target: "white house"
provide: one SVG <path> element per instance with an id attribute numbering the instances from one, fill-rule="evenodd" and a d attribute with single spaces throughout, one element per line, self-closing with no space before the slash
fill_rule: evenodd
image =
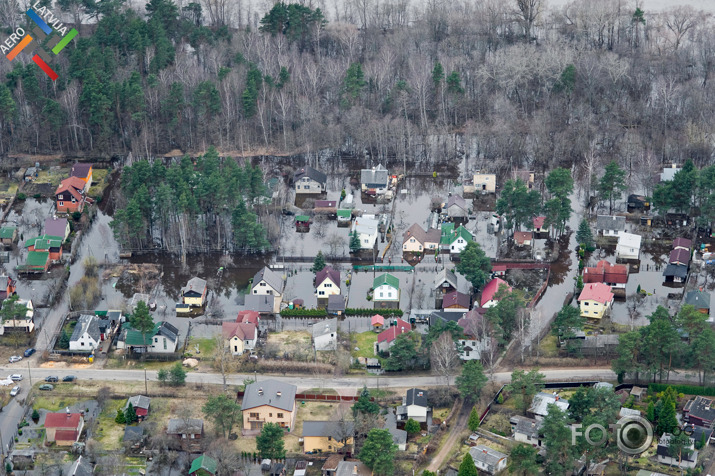
<path id="1" fill-rule="evenodd" d="M 512 418 L 514 418 L 516 422 L 513 435 L 515 441 L 528 444 L 534 446 L 542 446 L 541 438 L 539 434 L 542 421 L 541 422 L 531 418 L 527 418 L 518 415 Z"/>
<path id="2" fill-rule="evenodd" d="M 361 169 L 361 189 L 363 193 L 375 195 L 375 194 L 379 195 L 383 194 L 388 190 L 389 180 L 389 176 L 388 172 L 384 166 L 379 165 L 370 169 Z"/>
<path id="3" fill-rule="evenodd" d="M 134 353 L 175 353 L 178 346 L 179 338 L 179 332 L 177 328 L 167 322 L 161 321 L 155 324 L 154 329 L 145 336 L 139 331 L 132 328 L 128 322 L 124 324 L 123 329 L 118 340 L 117 345 L 117 349 L 126 349 Z"/>
<path id="4" fill-rule="evenodd" d="M 353 232 L 357 234 L 362 249 L 373 249 L 377 241 L 379 221 L 374 215 L 363 215 L 363 216 L 355 218 L 353 225 Z"/>
<path id="5" fill-rule="evenodd" d="M 479 340 L 469 337 L 471 338 L 461 338 L 458 342 L 458 351 L 461 351 L 459 355 L 462 361 L 476 360 L 480 360 L 481 353 L 489 348 L 489 338 L 484 338 L 483 340 Z"/>
<path id="6" fill-rule="evenodd" d="M 273 312 L 276 313 L 280 311 L 280 304 L 282 300 L 285 282 L 281 274 L 266 267 L 264 267 L 254 276 L 251 287 L 251 294 L 258 296 L 264 295 L 267 296 L 273 296 L 274 301 L 273 306 Z"/>
<path id="7" fill-rule="evenodd" d="M 671 466 L 678 466 L 682 468 L 694 468 L 697 462 L 699 452 L 694 448 L 695 439 L 688 436 L 689 441 L 689 445 L 685 448 L 680 455 L 671 453 L 670 445 L 670 441 L 673 435 L 668 433 L 663 434 L 658 442 L 657 451 L 657 459 L 659 463 Z M 686 438 L 685 434 L 682 435 Z"/>
<path id="8" fill-rule="evenodd" d="M 17 319 L 5 321 L 0 326 L 0 335 L 4 335 L 5 331 L 10 331 L 13 329 L 19 329 L 27 332 L 31 332 L 35 329 L 34 320 L 34 306 L 31 300 L 18 299 L 15 304 L 19 306 L 24 305 L 27 309 L 24 319 Z"/>
<path id="9" fill-rule="evenodd" d="M 316 273 L 315 286 L 316 284 L 316 295 L 319 299 L 323 298 L 326 299 L 331 295 L 336 295 L 341 293 L 340 272 L 329 266 L 326 267 Z"/>
<path id="10" fill-rule="evenodd" d="M 663 171 L 660 175 L 660 181 L 664 182 L 667 181 L 673 181 L 675 174 L 682 169 L 673 163 L 670 167 L 663 167 Z"/>
<path id="11" fill-rule="evenodd" d="M 316 351 L 324 351 L 337 350 L 337 331 L 338 325 L 337 318 L 333 318 L 317 322 L 312 325 L 312 334 L 314 347 Z"/>
<path id="12" fill-rule="evenodd" d="M 294 174 L 294 182 L 296 194 L 319 194 L 326 191 L 327 175 L 307 166 L 300 169 Z"/>
<path id="13" fill-rule="evenodd" d="M 240 355 L 255 348 L 258 335 L 258 324 L 260 317 L 258 312 L 251 310 L 244 310 L 239 312 L 235 322 L 222 322 L 222 333 L 225 340 L 225 345 L 227 345 L 232 355 Z"/>
<path id="14" fill-rule="evenodd" d="M 466 248 L 467 244 L 473 240 L 473 235 L 465 227 L 460 225 L 457 229 L 453 229 L 453 224 L 442 224 L 442 244 L 447 246 L 451 254 L 458 254 Z"/>
<path id="15" fill-rule="evenodd" d="M 384 273 L 373 280 L 373 301 L 376 308 L 383 307 L 397 308 L 400 300 L 400 292 L 399 279 L 396 277 L 388 273 Z"/>
<path id="16" fill-rule="evenodd" d="M 642 236 L 625 232 L 620 235 L 616 249 L 616 254 L 617 258 L 625 260 L 638 260 L 639 258 Z"/>
<path id="17" fill-rule="evenodd" d="M 620 216 L 598 215 L 596 223 L 597 233 L 604 236 L 615 237 L 621 236 L 625 232 L 626 218 L 625 216 Z"/>
<path id="18" fill-rule="evenodd" d="M 569 406 L 568 400 L 562 399 L 558 394 L 554 393 L 539 392 L 533 397 L 532 404 L 527 412 L 532 414 L 536 420 L 542 420 L 548 413 L 548 405 L 553 404 L 563 411 L 568 410 Z"/>
<path id="19" fill-rule="evenodd" d="M 74 351 L 85 351 L 90 352 L 98 348 L 101 341 L 101 334 L 98 323 L 98 317 L 93 315 L 81 315 L 78 319 L 72 335 L 70 338 L 69 350 Z"/>
<path id="20" fill-rule="evenodd" d="M 483 445 L 477 445 L 469 449 L 469 452 L 477 468 L 478 469 L 489 474 L 496 474 L 505 469 L 507 465 L 507 455 Z"/>
<path id="21" fill-rule="evenodd" d="M 426 390 L 415 388 L 411 388 L 406 393 L 401 406 L 397 407 L 396 413 L 398 421 L 405 421 L 411 418 L 416 421 L 422 423 L 426 423 L 430 409 L 428 402 L 428 394 Z"/>

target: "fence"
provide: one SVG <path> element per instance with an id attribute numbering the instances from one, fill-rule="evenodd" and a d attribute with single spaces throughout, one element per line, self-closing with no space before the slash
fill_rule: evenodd
<path id="1" fill-rule="evenodd" d="M 356 402 L 360 396 L 331 395 L 309 394 L 303 394 L 299 393 L 295 395 L 295 401 L 315 401 L 338 402 Z M 245 392 L 243 391 L 237 391 L 237 398 L 242 398 Z M 375 401 L 374 397 L 371 397 L 370 400 Z"/>
<path id="2" fill-rule="evenodd" d="M 399 271 L 411 272 L 414 271 L 414 267 L 410 266 L 400 265 L 385 265 L 381 266 L 365 265 L 354 265 L 353 268 L 355 272 L 364 271 L 374 271 L 378 272 Z"/>

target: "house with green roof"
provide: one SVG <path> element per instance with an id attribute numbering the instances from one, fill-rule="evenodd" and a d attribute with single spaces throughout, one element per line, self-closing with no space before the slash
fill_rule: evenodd
<path id="1" fill-rule="evenodd" d="M 349 226 L 352 218 L 352 211 L 348 209 L 338 209 L 336 213 L 337 215 L 337 220 L 338 226 Z"/>
<path id="2" fill-rule="evenodd" d="M 0 243 L 6 246 L 10 246 L 17 241 L 17 228 L 10 226 L 0 227 Z"/>
<path id="3" fill-rule="evenodd" d="M 153 330 L 149 332 L 145 336 L 138 330 L 133 328 L 129 322 L 125 322 L 122 326 L 117 343 L 117 349 L 125 349 L 131 353 L 172 353 L 176 352 L 179 342 L 179 330 L 168 322 L 161 321 L 156 323 Z"/>
<path id="4" fill-rule="evenodd" d="M 454 223 L 443 223 L 442 228 L 441 243 L 444 249 L 448 249 L 451 254 L 459 254 L 466 247 L 467 243 L 474 241 L 473 235 L 465 227 L 460 225 L 458 228 L 454 229 Z"/>
<path id="5" fill-rule="evenodd" d="M 217 461 L 210 457 L 206 455 L 202 455 L 193 460 L 190 469 L 190 476 L 215 476 L 217 473 Z"/>
<path id="6" fill-rule="evenodd" d="M 50 259 L 54 261 L 59 261 L 62 257 L 62 246 L 63 238 L 58 236 L 50 235 L 43 235 L 38 237 L 27 240 L 24 245 L 30 252 L 35 251 L 44 251 L 49 252 Z"/>
<path id="7" fill-rule="evenodd" d="M 388 273 L 385 273 L 376 277 L 373 282 L 373 301 L 375 309 L 387 309 L 385 308 L 395 309 L 399 307 L 400 297 L 400 284 L 398 278 Z"/>
<path id="8" fill-rule="evenodd" d="M 48 270 L 50 263 L 50 253 L 47 251 L 29 251 L 25 264 L 17 267 L 16 269 L 18 272 L 31 273 L 38 273 L 45 272 Z"/>

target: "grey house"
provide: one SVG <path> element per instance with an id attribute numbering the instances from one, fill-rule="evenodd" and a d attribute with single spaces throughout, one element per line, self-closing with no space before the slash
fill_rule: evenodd
<path id="1" fill-rule="evenodd" d="M 84 351 L 91 352 L 99 347 L 101 340 L 101 333 L 99 327 L 99 320 L 97 316 L 89 315 L 81 315 L 78 320 L 71 337 L 70 338 L 69 349 L 73 351 Z"/>
<path id="2" fill-rule="evenodd" d="M 599 215 L 597 218 L 596 227 L 598 233 L 607 236 L 619 237 L 625 231 L 626 219 L 624 216 L 617 216 Z"/>
<path id="3" fill-rule="evenodd" d="M 294 174 L 294 185 L 296 194 L 319 194 L 326 191 L 327 175 L 311 167 L 307 166 L 300 169 Z"/>
<path id="4" fill-rule="evenodd" d="M 361 172 L 361 180 L 360 178 L 362 192 L 370 195 L 383 194 L 387 191 L 389 182 L 389 175 L 387 170 L 383 165 L 379 165 L 370 169 L 362 169 Z"/>

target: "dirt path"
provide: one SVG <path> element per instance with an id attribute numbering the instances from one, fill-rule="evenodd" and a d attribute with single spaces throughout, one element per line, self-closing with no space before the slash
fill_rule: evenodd
<path id="1" fill-rule="evenodd" d="M 471 405 L 462 403 L 462 405 L 451 427 L 448 431 L 446 440 L 442 444 L 438 453 L 433 457 L 431 462 L 427 468 L 428 471 L 436 472 L 443 464 L 457 444 L 462 444 L 459 440 L 462 432 L 466 429 L 468 421 L 468 417 L 471 410 Z"/>

